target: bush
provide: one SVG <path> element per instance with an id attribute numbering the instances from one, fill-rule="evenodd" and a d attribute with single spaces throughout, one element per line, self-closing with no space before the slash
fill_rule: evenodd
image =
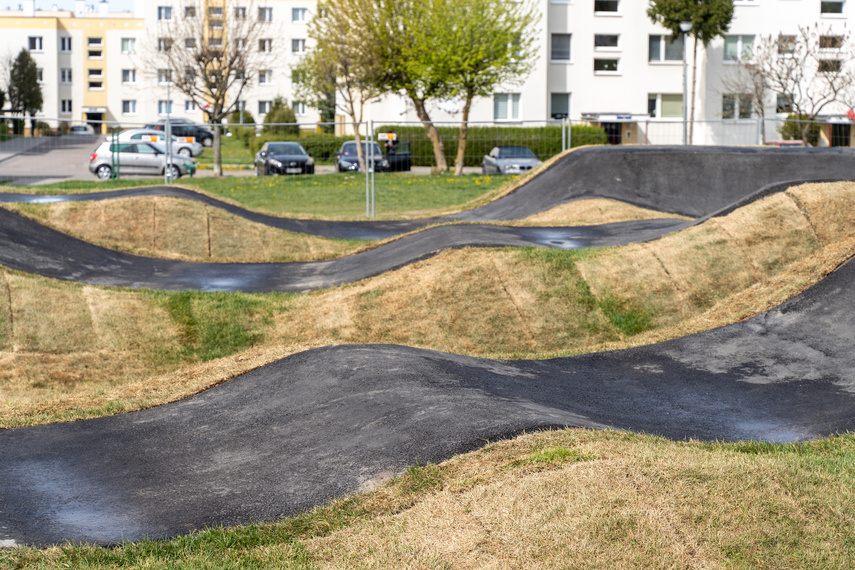
<path id="1" fill-rule="evenodd" d="M 229 127 L 233 137 L 236 140 L 240 140 L 246 148 L 250 148 L 251 144 L 251 139 L 255 138 L 255 120 L 251 113 L 247 111 L 234 111 L 229 118 Z M 242 125 L 251 125 L 246 127 L 232 125 Z"/>
<path id="2" fill-rule="evenodd" d="M 48 123 L 44 121 L 37 121 L 35 126 L 37 133 L 41 136 L 45 136 L 51 133 L 52 129 Z"/>
<path id="3" fill-rule="evenodd" d="M 496 145 L 520 145 L 529 147 L 542 161 L 560 153 L 562 144 L 561 126 L 556 125 L 539 127 L 517 127 L 475 126 L 469 128 L 464 166 L 480 166 L 482 158 Z M 380 126 L 375 131 L 375 141 L 377 133 L 396 133 L 399 142 L 410 142 L 413 166 L 431 166 L 435 164 L 433 147 L 423 127 L 419 126 Z M 604 129 L 595 126 L 573 125 L 571 129 L 571 147 L 595 144 L 607 144 L 607 139 Z M 451 166 L 455 163 L 458 146 L 459 127 L 439 127 L 439 131 L 442 138 L 447 162 Z"/>
<path id="4" fill-rule="evenodd" d="M 273 135 L 287 135 L 299 137 L 300 130 L 294 109 L 289 105 L 285 99 L 281 97 L 277 97 L 272 103 L 271 108 L 265 116 L 263 133 Z"/>
<path id="5" fill-rule="evenodd" d="M 815 122 L 815 117 L 811 117 L 803 114 L 802 115 L 790 114 L 785 122 L 778 128 L 783 140 L 802 140 L 807 144 L 814 147 L 818 146 L 821 128 L 819 123 Z M 803 134 L 802 128 L 807 132 Z"/>

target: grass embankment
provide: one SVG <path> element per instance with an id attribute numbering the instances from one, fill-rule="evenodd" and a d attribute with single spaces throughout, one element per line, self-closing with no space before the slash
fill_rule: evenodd
<path id="1" fill-rule="evenodd" d="M 275 524 L 211 530 L 166 541 L 144 541 L 111 549 L 72 545 L 47 549 L 0 550 L 0 566 L 12 568 L 213 568 L 555 568 L 850 568 L 855 552 L 855 437 L 845 436 L 794 445 L 770 445 L 751 442 L 727 444 L 673 442 L 650 436 L 576 429 L 530 434 L 497 443 L 438 465 L 418 467 L 380 488 Z"/>
<path id="2" fill-rule="evenodd" d="M 217 208 L 190 200 L 166 197 L 142 197 L 83 202 L 65 202 L 50 204 L 6 204 L 1 206 L 22 214 L 65 233 L 108 248 L 149 256 L 196 261 L 272 262 L 322 260 L 354 253 L 367 247 L 373 242 L 362 240 L 334 240 L 280 230 L 246 220 Z M 595 199 L 566 204 L 523 221 L 519 225 L 549 225 L 569 223 L 583 225 L 663 217 L 660 213 L 609 200 Z"/>
<path id="3" fill-rule="evenodd" d="M 0 285 L 0 427 L 65 420 L 145 407 L 180 398 L 286 355 L 309 347 L 343 343 L 394 343 L 486 357 L 543 357 L 647 343 L 724 325 L 776 305 L 827 274 L 855 251 L 855 199 L 851 184 L 808 185 L 767 198 L 727 216 L 650 243 L 603 250 L 562 251 L 543 248 L 451 251 L 360 283 L 306 295 L 222 295 L 114 290 L 62 282 L 4 271 Z M 233 330 L 240 343 L 231 336 L 187 334 L 188 318 L 196 329 Z"/>
<path id="4" fill-rule="evenodd" d="M 347 219 L 366 220 L 366 195 L 364 174 L 337 173 L 311 176 L 271 177 L 211 177 L 181 178 L 176 184 L 247 208 L 280 216 L 342 220 Z M 534 174 L 519 177 L 474 175 L 454 176 L 449 174 L 435 175 L 420 175 L 408 173 L 388 173 L 376 176 L 375 200 L 376 218 L 381 219 L 422 217 L 460 211 L 486 203 L 518 186 Z M 162 184 L 161 180 L 134 178 L 94 183 L 87 181 L 66 181 L 54 184 L 29 187 L 0 187 L 3 192 L 24 192 L 40 194 L 86 193 Z"/>

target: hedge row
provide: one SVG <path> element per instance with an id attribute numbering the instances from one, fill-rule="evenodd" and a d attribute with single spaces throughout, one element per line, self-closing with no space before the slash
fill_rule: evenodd
<path id="1" fill-rule="evenodd" d="M 464 166 L 480 166 L 482 158 L 496 145 L 517 145 L 529 147 L 542 161 L 560 153 L 562 149 L 562 140 L 561 127 L 557 125 L 538 127 L 517 127 L 477 126 L 469 128 Z M 420 126 L 399 126 L 387 125 L 376 128 L 375 133 L 396 133 L 398 141 L 406 141 L 410 143 L 413 165 L 424 166 L 431 166 L 435 164 L 433 148 L 424 128 Z M 579 125 L 572 125 L 571 130 L 571 147 L 596 144 L 607 144 L 607 138 L 604 130 L 600 127 Z M 454 164 L 457 155 L 459 127 L 439 127 L 439 132 L 443 142 L 447 162 L 450 166 Z"/>

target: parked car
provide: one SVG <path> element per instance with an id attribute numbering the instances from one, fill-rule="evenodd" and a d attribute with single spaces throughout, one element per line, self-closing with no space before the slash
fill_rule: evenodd
<path id="1" fill-rule="evenodd" d="M 298 142 L 265 142 L 255 157 L 255 172 L 257 176 L 292 174 L 314 174 L 314 161 L 312 157 Z"/>
<path id="2" fill-rule="evenodd" d="M 128 129 L 118 133 L 118 142 L 141 141 L 157 142 L 160 146 L 165 147 L 165 132 L 152 129 Z M 187 142 L 181 137 L 173 136 L 172 147 L 174 154 L 178 154 L 186 157 L 195 157 L 200 155 L 204 149 L 203 145 L 199 142 Z M 108 142 L 112 142 L 112 136 L 108 135 L 105 139 Z"/>
<path id="3" fill-rule="evenodd" d="M 74 125 L 69 128 L 68 134 L 78 136 L 88 136 L 94 134 L 94 129 L 89 125 Z"/>
<path id="4" fill-rule="evenodd" d="M 204 126 L 186 119 L 178 118 L 170 119 L 172 136 L 191 138 L 196 142 L 200 142 L 204 147 L 210 147 L 213 145 L 214 135 L 213 131 Z M 166 126 L 166 119 L 161 119 L 154 123 L 144 125 L 144 129 L 151 129 L 160 131 L 164 131 Z"/>
<path id="5" fill-rule="evenodd" d="M 113 170 L 114 160 L 118 161 L 119 175 L 163 175 L 168 164 L 172 171 L 172 177 L 177 178 L 183 175 L 194 175 L 196 168 L 194 159 L 176 155 L 168 157 L 164 149 L 156 143 L 145 141 L 138 142 L 122 142 L 116 143 L 104 142 L 90 155 L 89 170 L 101 180 L 110 179 L 114 174 Z"/>
<path id="6" fill-rule="evenodd" d="M 343 143 L 339 151 L 336 152 L 336 167 L 339 172 L 352 172 L 359 171 L 359 163 L 357 150 L 357 143 L 353 141 Z M 373 158 L 369 165 L 375 171 L 384 172 L 389 170 L 389 163 L 384 157 L 379 145 L 375 142 L 370 143 L 363 141 L 362 146 L 363 154 L 367 158 L 370 149 Z"/>
<path id="7" fill-rule="evenodd" d="M 529 148 L 521 146 L 496 146 L 486 155 L 482 158 L 482 170 L 483 174 L 497 173 L 498 174 L 520 174 L 536 167 L 542 163 Z"/>
<path id="8" fill-rule="evenodd" d="M 389 164 L 389 171 L 394 172 L 411 171 L 411 156 L 410 143 L 407 141 L 393 143 L 385 146 L 386 156 L 386 160 Z"/>

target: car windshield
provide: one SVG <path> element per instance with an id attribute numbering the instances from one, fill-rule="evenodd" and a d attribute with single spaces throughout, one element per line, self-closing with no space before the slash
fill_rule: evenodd
<path id="1" fill-rule="evenodd" d="M 357 154 L 357 147 L 355 141 L 350 143 L 345 143 L 342 152 L 342 156 L 355 157 Z M 373 155 L 377 157 L 382 156 L 382 151 L 377 143 L 372 143 L 362 142 L 363 153 L 367 156 L 369 152 L 369 144 L 373 144 Z"/>
<path id="2" fill-rule="evenodd" d="M 528 147 L 501 147 L 498 154 L 498 158 L 515 158 L 538 159 Z"/>
<path id="3" fill-rule="evenodd" d="M 299 143 L 271 143 L 268 147 L 268 153 L 272 155 L 304 155 L 307 153 Z"/>

